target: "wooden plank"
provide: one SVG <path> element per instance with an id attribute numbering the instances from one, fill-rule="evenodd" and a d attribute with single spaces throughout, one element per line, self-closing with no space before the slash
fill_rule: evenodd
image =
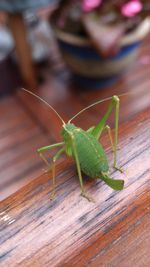
<path id="1" fill-rule="evenodd" d="M 37 154 L 36 150 L 40 147 L 49 144 L 51 141 L 47 133 L 43 132 L 43 130 L 34 120 L 30 115 L 21 105 L 15 97 L 8 97 L 0 100 L 0 166 L 0 200 L 1 200 L 13 193 L 36 177 L 42 173 L 45 166 Z M 51 156 L 54 152 L 52 151 Z"/>
<path id="2" fill-rule="evenodd" d="M 125 190 L 118 192 L 114 192 L 102 182 L 89 179 L 86 179 L 85 186 L 89 193 L 95 198 L 96 202 L 92 203 L 81 197 L 79 183 L 73 162 L 69 161 L 65 161 L 57 166 L 57 178 L 58 182 L 57 191 L 57 196 L 55 200 L 50 201 L 51 181 L 50 174 L 44 174 L 13 195 L 1 202 L 1 267 L 10 266 L 14 267 L 31 266 L 95 266 L 149 266 L 148 245 L 150 243 L 149 232 L 150 228 L 149 211 L 149 202 L 150 198 L 148 184 L 150 159 L 149 155 L 150 149 L 150 142 L 149 138 L 150 126 L 150 109 L 148 109 L 129 122 L 122 124 L 120 128 L 120 149 L 118 152 L 119 165 L 125 169 L 125 174 L 121 174 L 113 170 L 110 172 L 114 178 L 125 178 Z M 109 140 L 104 136 L 102 140 L 110 159 L 112 159 L 112 155 L 107 145 Z"/>

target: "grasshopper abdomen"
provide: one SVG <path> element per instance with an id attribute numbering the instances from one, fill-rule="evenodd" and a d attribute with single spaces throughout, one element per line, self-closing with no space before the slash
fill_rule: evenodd
<path id="1" fill-rule="evenodd" d="M 75 125 L 71 124 L 66 124 L 65 128 L 63 132 L 63 135 L 67 150 L 68 152 L 68 147 L 70 146 L 69 141 L 70 139 L 68 135 L 72 136 L 77 150 L 79 161 L 81 168 L 82 171 L 87 175 L 93 178 L 97 178 L 101 176 L 101 172 L 108 172 L 109 166 L 108 168 L 108 163 L 106 155 L 102 146 L 96 139 L 93 135 L 85 131 L 80 128 L 75 127 Z"/>
<path id="2" fill-rule="evenodd" d="M 88 133 L 81 129 L 77 128 L 77 130 L 74 130 L 74 135 L 75 141 L 77 148 L 81 170 L 87 175 L 93 178 L 100 177 L 102 171 L 103 172 L 107 172 L 109 168 L 107 159 L 106 155 L 102 146 L 96 139 L 92 134 Z"/>

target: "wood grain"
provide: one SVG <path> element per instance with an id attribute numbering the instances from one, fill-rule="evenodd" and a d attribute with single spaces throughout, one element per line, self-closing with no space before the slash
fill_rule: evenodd
<path id="1" fill-rule="evenodd" d="M 41 128 L 30 116 L 22 106 L 18 102 L 16 98 L 12 96 L 1 100 L 0 105 L 0 175 L 0 200 L 1 200 L 13 193 L 36 177 L 42 173 L 45 166 L 37 154 L 36 151 L 40 146 L 44 146 L 52 141 L 49 137 Z"/>
<path id="2" fill-rule="evenodd" d="M 149 211 L 150 205 L 149 185 L 150 165 L 150 141 L 149 137 L 150 127 L 150 109 L 147 109 L 139 115 L 129 122 L 125 123 L 120 126 L 120 149 L 118 152 L 119 165 L 125 169 L 125 174 L 121 174 L 113 170 L 110 172 L 115 179 L 120 177 L 125 179 L 125 189 L 120 192 L 114 192 L 102 182 L 89 179 L 85 179 L 85 186 L 89 193 L 95 198 L 96 202 L 92 204 L 80 196 L 80 192 L 79 183 L 73 162 L 67 160 L 57 166 L 57 178 L 58 182 L 56 199 L 51 202 L 49 198 L 51 189 L 51 174 L 45 174 L 35 180 L 8 198 L 1 202 L 0 206 L 1 210 L 1 224 L 0 228 L 1 232 L 0 244 L 1 250 L 1 267 L 9 266 L 13 267 L 32 266 L 70 266 L 94 266 L 141 266 L 148 267 L 150 264 L 150 259 L 148 253 L 148 247 L 150 243 L 149 231 L 150 229 Z M 108 141 L 105 135 L 102 140 L 111 163 L 112 155 L 108 147 Z"/>

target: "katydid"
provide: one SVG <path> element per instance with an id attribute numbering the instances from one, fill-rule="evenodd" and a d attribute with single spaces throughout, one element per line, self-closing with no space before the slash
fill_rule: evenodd
<path id="1" fill-rule="evenodd" d="M 38 149 L 37 151 L 46 164 L 50 169 L 51 166 L 45 157 L 43 153 L 53 148 L 59 147 L 60 149 L 53 158 L 52 163 L 53 188 L 51 196 L 51 199 L 53 199 L 55 195 L 56 191 L 55 174 L 55 166 L 56 162 L 63 153 L 70 157 L 73 157 L 76 163 L 77 170 L 81 189 L 81 195 L 86 198 L 90 201 L 91 199 L 85 191 L 83 183 L 82 172 L 92 178 L 97 179 L 97 178 L 102 180 L 110 187 L 115 190 L 122 190 L 124 186 L 124 180 L 115 180 L 110 177 L 109 172 L 109 167 L 107 157 L 105 152 L 99 140 L 103 131 L 107 129 L 110 140 L 114 156 L 114 162 L 113 167 L 121 171 L 117 165 L 117 155 L 118 133 L 119 107 L 119 97 L 115 95 L 111 97 L 98 101 L 83 109 L 79 112 L 66 123 L 64 121 L 54 108 L 45 101 L 38 96 L 31 92 L 25 89 L 22 89 L 25 91 L 36 97 L 42 101 L 52 109 L 62 122 L 62 131 L 61 129 L 62 142 L 46 146 Z M 76 126 L 71 122 L 80 114 L 86 110 L 106 100 L 111 100 L 110 104 L 106 113 L 97 125 L 90 128 L 86 131 Z M 115 130 L 114 141 L 111 132 L 111 128 L 107 124 L 107 120 L 109 116 L 113 109 L 115 109 Z"/>

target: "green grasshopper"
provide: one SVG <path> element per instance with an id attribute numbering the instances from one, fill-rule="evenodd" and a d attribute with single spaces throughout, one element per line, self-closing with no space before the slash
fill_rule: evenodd
<path id="1" fill-rule="evenodd" d="M 107 129 L 110 140 L 114 156 L 114 162 L 113 167 L 118 170 L 123 171 L 117 167 L 117 155 L 118 133 L 119 107 L 119 97 L 115 95 L 106 99 L 98 101 L 83 109 L 73 117 L 66 123 L 64 121 L 54 108 L 45 101 L 38 96 L 31 92 L 23 88 L 23 90 L 33 95 L 37 98 L 43 102 L 52 109 L 62 122 L 62 126 L 61 135 L 63 140 L 62 142 L 46 146 L 38 149 L 37 151 L 46 164 L 50 169 L 50 164 L 44 156 L 43 153 L 53 148 L 60 147 L 60 149 L 53 158 L 52 170 L 53 184 L 53 189 L 51 199 L 53 199 L 55 195 L 56 189 L 55 174 L 55 170 L 56 162 L 63 153 L 66 153 L 66 155 L 75 159 L 81 190 L 81 195 L 86 198 L 90 201 L 91 199 L 85 191 L 83 183 L 82 172 L 90 177 L 95 179 L 99 178 L 105 182 L 110 187 L 115 190 L 122 190 L 124 186 L 124 180 L 116 180 L 112 179 L 109 175 L 109 167 L 107 157 L 103 148 L 99 140 L 103 131 Z M 90 128 L 86 131 L 74 125 L 71 121 L 84 111 L 106 100 L 111 100 L 111 102 L 106 113 L 97 125 Z M 108 118 L 110 114 L 115 107 L 115 131 L 114 142 L 112 136 L 111 129 L 106 123 Z"/>

